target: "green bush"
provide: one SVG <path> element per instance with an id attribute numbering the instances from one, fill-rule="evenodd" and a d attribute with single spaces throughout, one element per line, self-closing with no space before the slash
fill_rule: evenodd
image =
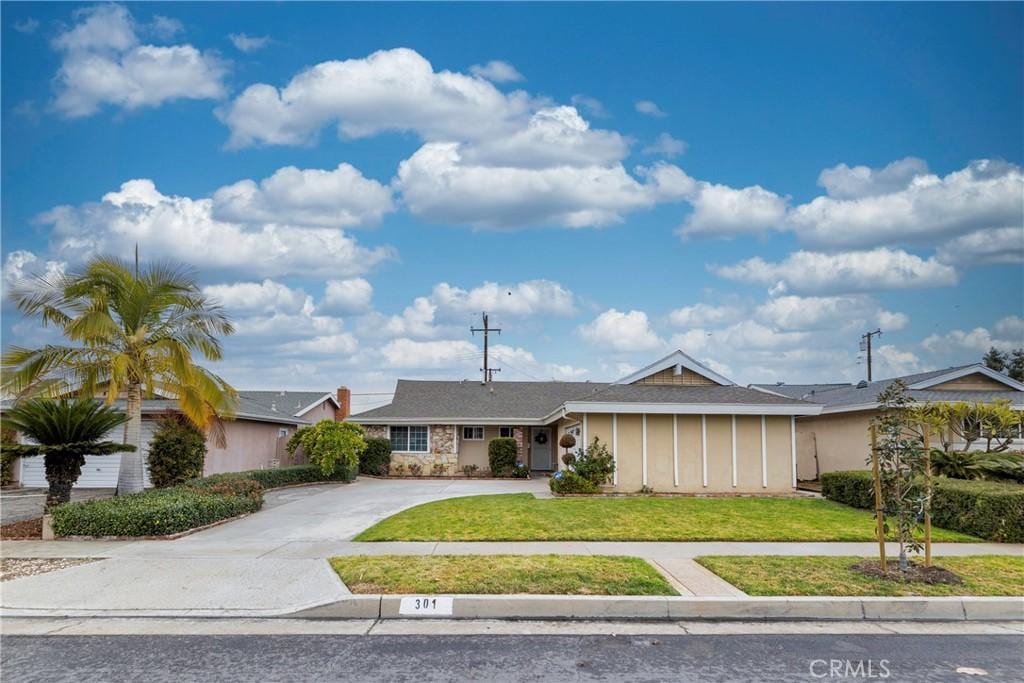
<path id="1" fill-rule="evenodd" d="M 363 426 L 349 422 L 321 421 L 313 425 L 298 429 L 286 445 L 289 455 L 294 456 L 295 452 L 300 446 L 311 464 L 318 467 L 325 476 L 342 469 L 358 469 L 359 458 L 366 447 Z"/>
<path id="2" fill-rule="evenodd" d="M 599 488 L 598 485 L 570 470 L 560 470 L 553 475 L 549 480 L 549 487 L 552 492 L 558 494 L 590 494 L 598 492 Z"/>
<path id="3" fill-rule="evenodd" d="M 492 439 L 488 445 L 488 453 L 489 467 L 493 476 L 511 476 L 517 465 L 517 454 L 518 448 L 515 438 L 505 438 Z"/>
<path id="4" fill-rule="evenodd" d="M 15 431 L 4 428 L 0 432 L 0 485 L 5 486 L 14 483 L 13 474 L 13 469 L 15 461 L 18 456 L 14 452 L 11 447 L 17 444 Z"/>
<path id="5" fill-rule="evenodd" d="M 607 447 L 595 436 L 590 445 L 581 453 L 574 456 L 569 466 L 574 472 L 591 483 L 596 487 L 610 482 L 615 469 L 614 459 Z"/>
<path id="6" fill-rule="evenodd" d="M 935 526 L 968 534 L 996 542 L 1024 542 L 1024 486 L 1013 483 L 962 480 L 937 477 L 933 480 L 932 521 Z M 867 471 L 826 472 L 821 478 L 823 496 L 831 500 L 864 509 L 874 509 L 873 483 L 871 473 Z M 919 490 L 924 485 L 918 483 Z"/>
<path id="7" fill-rule="evenodd" d="M 156 488 L 165 488 L 179 485 L 185 482 L 202 476 L 205 457 L 207 452 L 205 435 L 191 423 L 177 418 L 168 418 L 161 421 L 149 445 L 148 463 L 150 479 Z"/>
<path id="8" fill-rule="evenodd" d="M 392 449 L 390 439 L 381 437 L 366 438 L 366 448 L 359 458 L 359 472 L 363 474 L 382 476 L 387 476 L 390 466 Z"/>
<path id="9" fill-rule="evenodd" d="M 64 504 L 53 510 L 53 527 L 58 536 L 156 536 L 173 534 L 259 510 L 262 504 L 262 494 L 256 482 L 239 479 L 231 481 L 220 481 L 197 486 L 192 484 L 106 499 Z"/>
<path id="10" fill-rule="evenodd" d="M 311 465 L 298 465 L 273 469 L 242 471 L 244 472 L 215 474 L 190 483 L 222 481 L 226 479 L 250 479 L 259 483 L 263 489 L 269 489 L 305 483 L 314 483 L 328 481 L 352 481 L 356 475 L 356 468 L 342 466 L 329 475 L 323 475 L 319 467 Z"/>

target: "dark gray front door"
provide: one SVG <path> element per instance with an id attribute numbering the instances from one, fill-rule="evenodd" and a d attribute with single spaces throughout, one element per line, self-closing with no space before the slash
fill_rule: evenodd
<path id="1" fill-rule="evenodd" d="M 548 470 L 552 469 L 552 455 L 551 432 L 550 428 L 544 427 L 532 429 L 531 460 L 531 468 L 537 470 Z"/>

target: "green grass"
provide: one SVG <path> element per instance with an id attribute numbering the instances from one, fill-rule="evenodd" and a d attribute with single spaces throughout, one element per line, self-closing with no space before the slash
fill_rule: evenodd
<path id="1" fill-rule="evenodd" d="M 642 559 L 629 557 L 548 555 L 446 556 L 393 556 L 352 556 L 331 558 L 330 564 L 353 593 L 420 594 L 544 594 L 567 595 L 678 595 L 659 572 Z"/>
<path id="2" fill-rule="evenodd" d="M 750 595 L 763 596 L 1024 596 L 1024 558 L 1009 556 L 936 557 L 933 563 L 956 573 L 965 581 L 960 585 L 905 583 L 867 576 L 851 569 L 860 557 L 709 556 L 696 559 L 699 563 Z"/>
<path id="3" fill-rule="evenodd" d="M 874 541 L 874 523 L 871 513 L 822 499 L 749 497 L 745 498 L 657 498 L 653 497 L 537 499 L 530 493 L 454 498 L 413 507 L 376 524 L 355 537 L 357 541 L 783 541 Z M 969 535 L 938 529 L 933 531 L 933 541 L 978 541 Z"/>

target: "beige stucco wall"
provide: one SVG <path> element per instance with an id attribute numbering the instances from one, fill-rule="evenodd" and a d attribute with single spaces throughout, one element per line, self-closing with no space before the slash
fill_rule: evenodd
<path id="1" fill-rule="evenodd" d="M 867 469 L 866 461 L 870 454 L 869 439 L 869 428 L 871 419 L 878 411 L 869 410 L 797 418 L 797 458 L 798 480 L 814 480 L 820 473 L 842 470 Z M 817 458 L 817 470 L 815 464 L 815 454 Z"/>
<path id="2" fill-rule="evenodd" d="M 208 440 L 208 450 L 204 467 L 204 475 L 226 472 L 250 470 L 268 466 L 271 460 L 280 459 L 282 465 L 287 464 L 284 446 L 295 427 L 288 428 L 288 436 L 279 437 L 279 431 L 284 425 L 246 420 L 235 420 L 224 422 L 226 446 L 221 449 Z"/>
<path id="3" fill-rule="evenodd" d="M 468 465 L 475 465 L 481 470 L 489 469 L 488 445 L 491 440 L 500 437 L 499 426 L 484 426 L 484 440 L 467 440 L 462 437 L 462 426 L 457 426 L 458 438 L 458 468 Z"/>
<path id="4" fill-rule="evenodd" d="M 766 416 L 765 421 L 767 452 L 767 470 L 762 473 L 761 452 L 761 416 L 736 416 L 736 487 L 733 486 L 732 443 L 732 415 L 709 415 L 705 417 L 707 444 L 707 487 L 703 485 L 704 478 L 701 415 L 676 415 L 679 485 L 675 483 L 672 441 L 672 415 L 647 415 L 647 486 L 658 492 L 697 493 L 780 493 L 792 491 L 791 423 L 789 416 Z M 611 449 L 616 450 L 617 482 L 613 489 L 620 492 L 637 492 L 643 485 L 643 416 L 628 414 L 588 414 L 587 419 L 587 439 L 597 437 Z M 613 436 L 613 420 L 617 427 L 617 444 Z M 766 472 L 768 485 L 763 487 L 762 478 Z"/>
<path id="5" fill-rule="evenodd" d="M 325 420 L 332 421 L 336 420 L 336 410 L 332 402 L 326 399 L 315 407 L 301 416 L 301 419 L 314 423 Z"/>

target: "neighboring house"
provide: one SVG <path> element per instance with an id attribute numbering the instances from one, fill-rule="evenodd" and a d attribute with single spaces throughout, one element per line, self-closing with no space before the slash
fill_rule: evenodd
<path id="1" fill-rule="evenodd" d="M 272 467 L 287 463 L 286 443 L 297 428 L 323 420 L 341 420 L 346 416 L 350 402 L 349 390 L 341 386 L 336 395 L 328 392 L 240 391 L 236 418 L 223 422 L 226 445 L 222 449 L 209 437 L 203 475 Z M 76 488 L 115 488 L 121 458 L 120 454 L 102 456 L 87 456 Z M 142 452 L 145 457 L 160 419 L 178 412 L 176 402 L 169 399 L 156 398 L 142 400 Z M 14 478 L 26 487 L 47 487 L 42 457 L 20 458 L 15 465 Z M 119 427 L 106 437 L 112 441 L 123 441 L 123 427 Z M 10 407 L 12 401 L 3 401 L 0 412 Z M 148 468 L 144 473 L 145 486 L 150 486 Z M 123 400 L 114 404 L 123 408 Z"/>
<path id="2" fill-rule="evenodd" d="M 580 446 L 598 437 L 609 449 L 617 462 L 613 490 L 633 493 L 646 486 L 660 492 L 700 493 L 761 492 L 789 492 L 795 487 L 795 416 L 819 414 L 821 407 L 805 401 L 741 387 L 678 350 L 655 363 L 613 383 L 536 381 L 532 382 L 426 381 L 398 380 L 392 404 L 351 416 L 350 420 L 364 425 L 369 435 L 390 438 L 394 464 L 420 463 L 424 474 L 432 474 L 435 466 L 445 474 L 456 474 L 466 465 L 488 468 L 488 443 L 499 436 L 517 440 L 520 461 L 536 471 L 553 471 L 563 466 L 558 441 L 563 434 L 572 433 Z"/>
<path id="3" fill-rule="evenodd" d="M 871 419 L 878 414 L 877 396 L 898 378 L 908 386 L 908 395 L 918 402 L 989 402 L 1001 399 L 1009 400 L 1013 409 L 1024 410 L 1024 384 L 978 363 L 870 382 L 863 381 L 858 384 L 755 384 L 750 387 L 774 395 L 795 398 L 819 404 L 822 408 L 819 415 L 802 416 L 796 420 L 798 479 L 815 481 L 822 472 L 857 469 L 866 469 L 869 456 L 869 428 Z"/>

